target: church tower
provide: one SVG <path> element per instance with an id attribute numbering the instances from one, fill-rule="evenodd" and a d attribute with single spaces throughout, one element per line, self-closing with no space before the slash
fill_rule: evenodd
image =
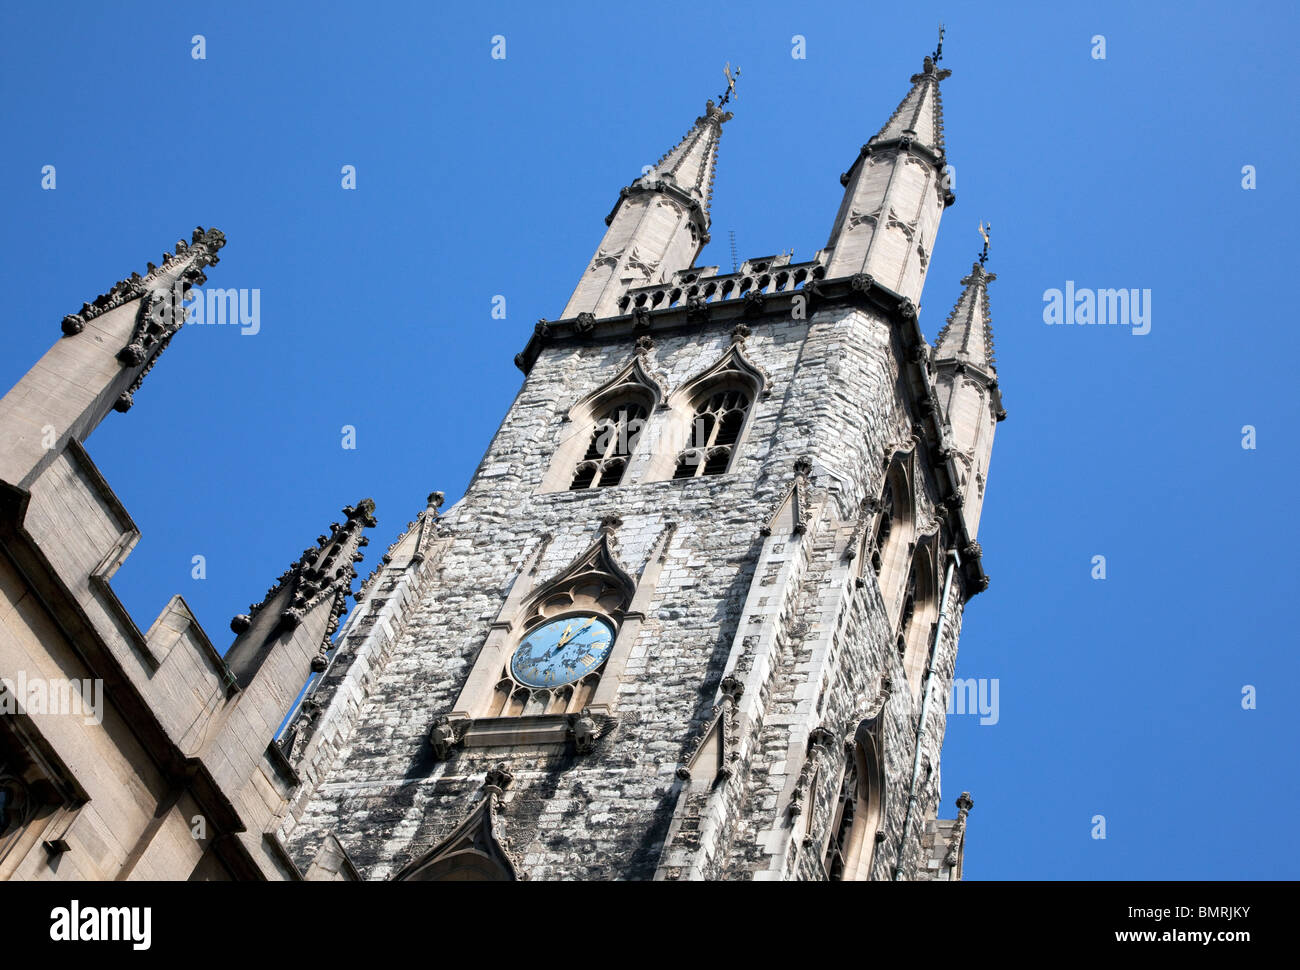
<path id="1" fill-rule="evenodd" d="M 437 491 L 384 554 L 280 745 L 301 783 L 277 832 L 301 871 L 375 879 L 960 879 L 969 796 L 956 798 L 956 819 L 940 819 L 940 747 L 965 602 L 987 586 L 976 536 L 996 422 L 1003 416 L 993 361 L 986 270 L 977 263 L 933 350 L 922 335 L 917 309 L 948 191 L 937 51 L 843 177 L 844 196 L 826 247 L 802 263 L 781 255 L 749 258 L 733 273 L 693 265 L 710 233 L 710 195 L 723 125 L 732 117 L 712 102 L 656 167 L 621 191 L 602 239 L 558 319 L 540 321 L 517 360 L 525 382 L 460 501 L 447 508 Z"/>

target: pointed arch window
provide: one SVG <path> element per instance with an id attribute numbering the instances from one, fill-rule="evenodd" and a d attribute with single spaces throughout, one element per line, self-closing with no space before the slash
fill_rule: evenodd
<path id="1" fill-rule="evenodd" d="M 922 543 L 913 556 L 900 609 L 897 637 L 899 658 L 913 693 L 918 692 L 930 652 L 930 639 L 937 616 L 937 577 L 935 570 L 933 551 L 928 543 Z"/>
<path id="2" fill-rule="evenodd" d="M 644 401 L 633 399 L 623 401 L 607 408 L 595 425 L 586 451 L 577 465 L 569 490 L 574 491 L 618 485 L 623 479 L 631 456 L 648 417 L 648 407 Z"/>
<path id="3" fill-rule="evenodd" d="M 875 846 L 881 840 L 884 810 L 882 722 L 879 714 L 862 722 L 847 746 L 844 768 L 836 801 L 823 860 L 826 876 L 829 881 L 864 881 L 869 879 Z"/>
<path id="4" fill-rule="evenodd" d="M 745 424 L 752 400 L 749 389 L 736 386 L 723 386 L 705 392 L 697 398 L 688 446 L 678 454 L 673 479 L 724 474 L 730 466 L 735 448 Z"/>
<path id="5" fill-rule="evenodd" d="M 858 776 L 856 758 L 850 756 L 847 761 L 832 822 L 831 835 L 824 862 L 829 881 L 843 881 L 847 854 L 851 849 L 851 839 L 856 811 L 858 806 Z"/>
<path id="6" fill-rule="evenodd" d="M 900 601 L 907 586 L 913 540 L 915 536 L 915 518 L 911 484 L 911 454 L 903 454 L 894 459 L 887 470 L 878 501 L 875 521 L 872 527 L 870 559 L 880 593 L 890 616 L 896 620 L 901 616 L 902 605 Z"/>
<path id="7" fill-rule="evenodd" d="M 882 551 L 889 539 L 892 530 L 895 513 L 895 504 L 893 483 L 892 479 L 887 479 L 882 494 L 871 546 L 871 563 L 873 571 L 879 577 L 883 566 Z"/>

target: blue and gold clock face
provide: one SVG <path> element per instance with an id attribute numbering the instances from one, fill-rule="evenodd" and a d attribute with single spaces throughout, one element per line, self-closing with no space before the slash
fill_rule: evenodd
<path id="1" fill-rule="evenodd" d="M 519 645 L 511 659 L 511 674 L 519 684 L 534 687 L 552 687 L 575 682 L 601 665 L 611 650 L 614 630 L 603 618 L 589 614 L 564 616 L 544 623 L 530 632 Z"/>

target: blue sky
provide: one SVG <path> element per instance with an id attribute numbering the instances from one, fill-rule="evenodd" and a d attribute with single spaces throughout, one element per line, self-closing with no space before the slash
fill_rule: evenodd
<path id="1" fill-rule="evenodd" d="M 145 535 L 113 585 L 143 627 L 178 590 L 217 636 L 347 504 L 370 494 L 379 508 L 371 562 L 435 488 L 459 497 L 521 381 L 512 361 L 539 317 L 558 317 L 620 188 L 663 153 L 720 90 L 724 60 L 743 69 L 736 116 L 724 133 L 706 264 L 729 264 L 728 230 L 745 258 L 791 249 L 802 260 L 824 245 L 842 191 L 837 178 L 896 105 L 945 22 L 945 126 L 958 203 L 945 214 L 922 305 L 922 329 L 934 338 L 978 249 L 980 219 L 994 223 L 992 307 L 1007 421 L 999 426 L 980 536 L 993 585 L 968 606 L 957 675 L 999 679 L 999 723 L 952 715 L 943 763 L 945 815 L 963 788 L 973 793 L 966 878 L 1296 878 L 1287 814 L 1300 798 L 1288 690 L 1297 685 L 1296 636 L 1285 604 L 1296 577 L 1294 281 L 1297 244 L 1296 13 L 1282 4 L 1001 5 L 917 4 L 668 4 L 314 4 L 311 16 L 264 4 L 6 7 L 0 14 L 0 111 L 8 148 L 0 154 L 0 278 L 5 296 L 0 384 L 9 388 L 59 335 L 59 320 L 203 224 L 228 234 L 212 285 L 261 289 L 261 332 L 187 327 L 146 380 L 129 415 L 110 415 L 87 446 Z M 1065 285 L 1150 289 L 1152 329 L 1044 326 L 1043 293 Z M 342 165 L 356 165 L 357 190 L 340 189 Z M 1257 687 L 1258 709 L 1242 710 L 1242 686 Z M 341 426 L 357 428 L 357 449 L 340 448 Z M 490 58 L 492 35 L 506 36 L 506 60 Z M 207 579 L 190 578 L 193 555 L 207 557 Z M 56 166 L 56 190 L 41 190 L 42 166 Z M 1107 579 L 1090 578 L 1093 556 L 1107 557 Z M 1257 449 L 1241 448 L 1243 425 L 1257 427 Z M 192 35 L 205 35 L 206 60 L 191 58 Z M 1242 166 L 1256 166 L 1257 189 L 1242 189 Z M 790 57 L 794 34 L 806 36 L 806 59 Z M 496 294 L 507 297 L 507 319 L 489 315 Z M 1106 816 L 1107 839 L 1091 838 L 1095 814 Z M 1106 36 L 1106 59 L 1091 57 L 1095 34 Z"/>

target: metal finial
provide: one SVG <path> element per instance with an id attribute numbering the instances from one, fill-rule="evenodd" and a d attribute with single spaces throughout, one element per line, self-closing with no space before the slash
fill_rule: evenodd
<path id="1" fill-rule="evenodd" d="M 741 73 L 739 67 L 737 67 L 733 78 L 729 61 L 724 65 L 724 74 L 727 80 L 727 84 L 723 92 L 720 96 L 718 106 L 720 108 L 726 105 L 735 95 L 736 82 L 739 78 Z"/>
<path id="2" fill-rule="evenodd" d="M 981 220 L 978 230 L 983 239 L 983 248 L 979 258 L 979 262 L 982 267 L 988 259 L 990 241 L 991 223 L 987 225 Z"/>
<path id="3" fill-rule="evenodd" d="M 939 35 L 938 44 L 932 58 L 933 62 L 937 65 L 942 60 L 942 46 L 944 34 L 944 25 L 940 23 L 939 30 Z"/>

